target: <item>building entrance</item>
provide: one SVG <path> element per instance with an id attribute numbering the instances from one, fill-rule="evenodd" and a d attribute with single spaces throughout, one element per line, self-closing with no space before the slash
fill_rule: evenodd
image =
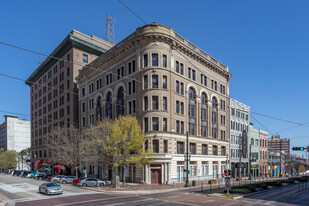
<path id="1" fill-rule="evenodd" d="M 161 169 L 151 169 L 151 183 L 154 184 L 161 184 Z"/>

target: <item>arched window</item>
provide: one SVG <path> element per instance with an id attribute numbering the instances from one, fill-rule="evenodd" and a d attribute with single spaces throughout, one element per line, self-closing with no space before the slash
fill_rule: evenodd
<path id="1" fill-rule="evenodd" d="M 159 140 L 155 139 L 153 141 L 153 146 L 152 144 L 153 148 L 153 153 L 159 153 Z"/>
<path id="2" fill-rule="evenodd" d="M 201 136 L 203 137 L 207 137 L 207 97 L 205 93 L 202 93 L 201 98 Z"/>
<path id="3" fill-rule="evenodd" d="M 218 116 L 217 112 L 217 108 L 218 104 L 217 105 L 217 100 L 214 96 L 212 99 L 212 136 L 213 138 L 217 138 L 217 114 Z"/>
<path id="4" fill-rule="evenodd" d="M 112 119 L 112 94 L 110 91 L 107 95 L 106 100 L 106 116 L 108 119 Z"/>
<path id="5" fill-rule="evenodd" d="M 189 107 L 189 134 L 191 135 L 195 135 L 195 111 L 196 99 L 196 95 L 195 91 L 191 86 L 189 89 L 189 105 L 188 103 Z"/>
<path id="6" fill-rule="evenodd" d="M 117 96 L 117 117 L 121 116 L 119 115 L 124 115 L 124 90 L 122 86 L 121 88 L 119 88 Z"/>
<path id="7" fill-rule="evenodd" d="M 96 106 L 96 119 L 97 121 L 101 121 L 102 119 L 102 106 L 101 101 L 101 97 L 100 95 L 97 99 Z"/>

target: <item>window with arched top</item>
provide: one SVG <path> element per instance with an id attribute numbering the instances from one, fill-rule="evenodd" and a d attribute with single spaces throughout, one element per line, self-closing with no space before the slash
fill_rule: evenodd
<path id="1" fill-rule="evenodd" d="M 205 93 L 203 92 L 201 96 L 201 136 L 203 137 L 207 137 L 207 97 Z"/>
<path id="2" fill-rule="evenodd" d="M 196 94 L 195 90 L 191 87 L 189 89 L 189 111 L 188 109 L 189 113 L 189 134 L 191 135 L 195 135 L 195 116 L 196 100 Z"/>
<path id="3" fill-rule="evenodd" d="M 112 119 L 112 94 L 110 91 L 107 95 L 106 100 L 106 116 L 108 119 Z"/>
<path id="4" fill-rule="evenodd" d="M 217 138 L 217 118 L 218 112 L 217 105 L 218 107 L 217 100 L 214 96 L 212 99 L 212 136 L 213 138 Z"/>
<path id="5" fill-rule="evenodd" d="M 96 104 L 96 119 L 97 121 L 101 121 L 102 119 L 102 106 L 101 101 L 101 97 L 100 95 L 97 99 Z"/>
<path id="6" fill-rule="evenodd" d="M 123 87 L 120 87 L 117 94 L 117 117 L 121 116 L 119 115 L 124 115 L 124 91 Z"/>
<path id="7" fill-rule="evenodd" d="M 159 153 L 159 140 L 155 139 L 152 141 L 153 145 L 152 143 L 153 149 L 153 153 Z"/>

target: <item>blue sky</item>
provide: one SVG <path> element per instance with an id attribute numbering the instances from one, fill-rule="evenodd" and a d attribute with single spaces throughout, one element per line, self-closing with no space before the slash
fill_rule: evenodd
<path id="1" fill-rule="evenodd" d="M 183 36 L 223 63 L 228 65 L 233 76 L 230 82 L 230 96 L 235 99 L 250 106 L 252 111 L 300 123 L 308 123 L 308 125 L 285 130 L 295 125 L 252 114 L 272 133 L 291 138 L 291 146 L 309 146 L 309 129 L 308 106 L 309 96 L 307 92 L 309 71 L 309 44 L 308 40 L 309 32 L 308 24 L 309 20 L 309 1 L 257 0 L 193 0 L 189 1 L 179 0 L 158 0 L 154 1 L 136 0 L 122 0 L 126 4 L 148 23 L 157 22 L 174 28 L 176 32 Z M 115 37 L 118 42 L 133 32 L 138 27 L 144 24 L 116 0 L 95 0 L 88 3 L 79 0 L 71 1 L 18 1 L 13 0 L 1 2 L 0 10 L 0 41 L 16 45 L 47 54 L 51 52 L 65 37 L 73 28 L 89 35 L 95 35 L 104 39 L 105 23 L 105 15 L 110 12 L 115 18 Z M 36 69 L 44 57 L 5 46 L 0 45 L 0 73 L 14 76 L 25 79 Z M 1 93 L 0 98 L 0 110 L 30 114 L 30 90 L 23 82 L 6 78 L 0 76 Z M 252 119 L 255 128 L 264 128 Z M 0 113 L 2 123 L 4 113 Z"/>

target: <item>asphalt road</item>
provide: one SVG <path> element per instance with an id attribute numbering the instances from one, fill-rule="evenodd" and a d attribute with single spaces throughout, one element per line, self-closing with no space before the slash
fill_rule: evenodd
<path id="1" fill-rule="evenodd" d="M 33 200 L 46 199 L 63 196 L 67 196 L 87 194 L 93 194 L 102 193 L 102 191 L 91 191 L 86 188 L 82 188 L 74 186 L 70 184 L 64 185 L 66 184 L 60 184 L 65 192 L 61 195 L 55 195 L 47 196 L 43 194 L 39 193 L 38 189 L 40 184 L 42 184 L 44 181 L 25 178 L 22 178 L 4 174 L 0 174 L 0 201 L 7 203 L 14 206 L 15 202 Z"/>

